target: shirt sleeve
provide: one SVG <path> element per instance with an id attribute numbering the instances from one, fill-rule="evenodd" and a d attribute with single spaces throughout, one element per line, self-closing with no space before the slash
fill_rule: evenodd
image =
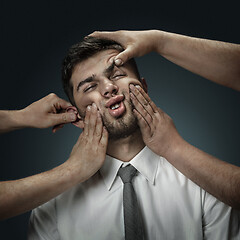
<path id="1" fill-rule="evenodd" d="M 204 239 L 209 240 L 221 239 L 222 240 L 240 240 L 240 211 L 234 209 L 218 200 L 214 197 L 206 192 L 204 192 L 202 200 L 203 204 L 203 214 L 202 218 L 203 226 L 203 233 Z"/>
<path id="2" fill-rule="evenodd" d="M 30 217 L 28 233 L 28 240 L 59 240 L 60 238 L 57 228 L 57 220 L 56 215 L 55 200 L 52 200 L 48 202 L 37 208 L 33 210 Z"/>

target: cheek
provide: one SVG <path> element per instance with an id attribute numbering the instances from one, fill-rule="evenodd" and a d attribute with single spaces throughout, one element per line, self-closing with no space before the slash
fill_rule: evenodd
<path id="1" fill-rule="evenodd" d="M 119 82 L 119 89 L 121 89 L 121 91 L 127 93 L 129 96 L 129 90 L 130 84 L 137 85 L 141 85 L 139 86 L 143 87 L 141 82 L 138 80 L 134 78 L 127 78 L 129 79 L 125 79 L 121 82 Z"/>
<path id="2" fill-rule="evenodd" d="M 86 110 L 87 106 L 93 104 L 91 103 L 96 103 L 97 106 L 99 106 L 100 96 L 100 94 L 96 92 L 92 92 L 92 93 L 87 94 L 84 96 L 83 96 L 78 99 L 77 98 L 76 104 L 78 108 L 82 110 Z"/>

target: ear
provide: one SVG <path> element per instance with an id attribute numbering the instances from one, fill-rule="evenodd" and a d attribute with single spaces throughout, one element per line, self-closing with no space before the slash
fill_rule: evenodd
<path id="1" fill-rule="evenodd" d="M 68 112 L 72 112 L 76 114 L 77 116 L 77 118 L 75 122 L 72 122 L 73 125 L 79 128 L 83 129 L 84 127 L 84 122 L 83 118 L 79 115 L 77 108 L 73 106 L 69 106 L 66 110 Z"/>
<path id="2" fill-rule="evenodd" d="M 147 83 L 145 79 L 145 78 L 142 77 L 141 80 L 141 82 L 143 86 L 144 91 L 147 93 L 148 93 L 148 88 Z"/>

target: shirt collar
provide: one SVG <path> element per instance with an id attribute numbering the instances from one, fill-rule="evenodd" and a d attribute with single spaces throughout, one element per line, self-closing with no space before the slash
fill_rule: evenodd
<path id="1" fill-rule="evenodd" d="M 152 184 L 154 185 L 159 159 L 160 159 L 159 156 L 154 153 L 146 146 L 129 162 L 129 163 L 135 167 L 139 172 L 141 174 Z M 123 163 L 122 161 L 112 157 L 106 154 L 106 158 L 104 163 L 101 169 L 100 168 L 100 172 L 103 178 L 104 182 L 108 189 L 109 190 L 110 190 L 112 186 L 117 175 L 119 169 Z"/>

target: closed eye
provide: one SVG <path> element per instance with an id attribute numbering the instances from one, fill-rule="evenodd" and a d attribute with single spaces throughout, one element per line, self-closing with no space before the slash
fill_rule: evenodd
<path id="1" fill-rule="evenodd" d="M 88 92 L 95 88 L 97 85 L 98 84 L 93 84 L 88 86 L 82 91 L 87 92 Z"/>
<path id="2" fill-rule="evenodd" d="M 111 79 L 116 80 L 122 77 L 125 77 L 127 75 L 124 73 L 118 73 L 120 72 L 116 73 L 112 76 L 111 75 Z"/>

